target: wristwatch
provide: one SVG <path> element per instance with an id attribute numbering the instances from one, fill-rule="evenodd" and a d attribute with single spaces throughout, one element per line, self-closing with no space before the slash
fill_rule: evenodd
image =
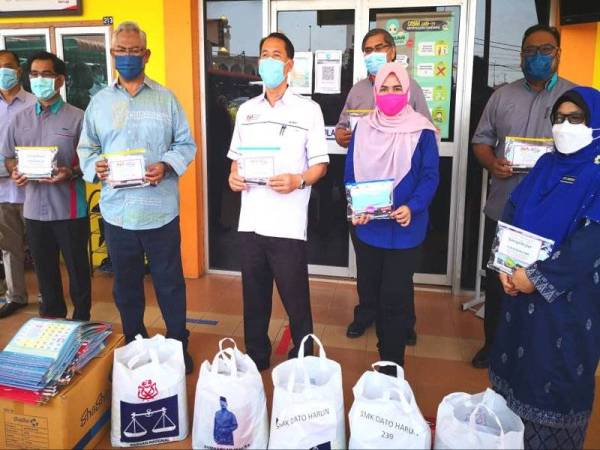
<path id="1" fill-rule="evenodd" d="M 306 181 L 304 180 L 302 176 L 301 177 L 301 181 L 299 186 L 298 189 L 303 190 L 301 189 L 305 189 L 306 185 Z"/>

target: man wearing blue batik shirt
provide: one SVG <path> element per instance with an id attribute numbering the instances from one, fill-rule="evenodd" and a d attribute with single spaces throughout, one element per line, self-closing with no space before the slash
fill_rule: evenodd
<path id="1" fill-rule="evenodd" d="M 100 208 L 105 224 L 106 241 L 115 276 L 113 294 L 121 316 L 124 336 L 129 343 L 138 333 L 147 338 L 147 332 L 143 321 L 145 305 L 143 278 L 145 256 L 148 260 L 157 298 L 167 330 L 167 337 L 182 341 L 187 374 L 193 370 L 193 362 L 187 350 L 188 332 L 186 328 L 186 294 L 182 266 L 180 244 L 178 179 L 194 159 L 196 149 L 184 112 L 174 95 L 168 90 L 145 76 L 144 69 L 151 53 L 146 46 L 146 35 L 134 22 L 124 22 L 114 31 L 111 50 L 119 76 L 115 83 L 99 92 L 93 97 L 86 111 L 78 152 L 85 181 L 91 182 L 102 181 Z M 143 149 L 143 157 L 146 168 L 144 181 L 149 184 L 127 189 L 111 187 L 107 182 L 109 174 L 107 156 L 134 150 Z"/>

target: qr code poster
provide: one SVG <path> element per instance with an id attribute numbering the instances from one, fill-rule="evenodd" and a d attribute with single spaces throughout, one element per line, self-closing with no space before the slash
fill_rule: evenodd
<path id="1" fill-rule="evenodd" d="M 342 56 L 342 50 L 319 50 L 315 52 L 315 93 L 332 94 L 339 94 L 341 91 L 341 78 Z"/>

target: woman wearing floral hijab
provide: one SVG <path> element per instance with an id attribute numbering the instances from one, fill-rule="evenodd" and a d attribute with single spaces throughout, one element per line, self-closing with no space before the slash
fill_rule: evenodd
<path id="1" fill-rule="evenodd" d="M 404 67 L 398 63 L 387 63 L 379 70 L 374 83 L 376 107 L 373 112 L 359 120 L 350 143 L 346 160 L 345 183 L 394 179 L 393 210 L 388 219 L 372 221 L 368 213 L 353 219 L 356 235 L 354 240 L 357 260 L 357 288 L 361 297 L 372 298 L 377 307 L 376 324 L 379 351 L 381 359 L 395 362 L 402 366 L 404 362 L 405 341 L 409 330 L 414 326 L 414 298 L 413 275 L 418 265 L 419 247 L 425 238 L 428 224 L 428 208 L 437 188 L 439 176 L 438 148 L 436 140 L 436 130 L 432 123 L 409 105 L 409 93 L 410 79 Z"/>
<path id="2" fill-rule="evenodd" d="M 522 229 L 555 241 L 551 256 L 524 269 L 517 269 L 511 277 L 503 273 L 500 277 L 506 294 L 503 299 L 502 316 L 492 353 L 490 379 L 495 389 L 505 397 L 509 407 L 523 419 L 525 426 L 525 449 L 582 449 L 594 397 L 595 373 L 600 353 L 600 139 L 600 92 L 592 88 L 578 87 L 565 93 L 557 101 L 552 110 L 553 134 L 556 151 L 543 156 L 529 174 L 512 193 L 504 213 L 504 221 Z"/>

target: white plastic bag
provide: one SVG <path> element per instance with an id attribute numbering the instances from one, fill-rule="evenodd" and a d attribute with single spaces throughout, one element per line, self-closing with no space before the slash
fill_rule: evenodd
<path id="1" fill-rule="evenodd" d="M 185 439 L 188 433 L 188 422 L 185 371 L 182 346 L 181 342 L 158 335 L 146 340 L 138 335 L 134 341 L 123 347 L 116 349 L 114 355 L 112 405 L 111 442 L 113 446 L 125 447 L 157 444 Z"/>
<path id="2" fill-rule="evenodd" d="M 309 334 L 300 343 L 298 357 L 284 362 L 275 367 L 272 372 L 274 387 L 269 449 L 342 449 L 346 447 L 341 366 L 337 362 L 327 359 L 322 344 L 316 336 Z M 304 356 L 304 344 L 310 336 L 320 349 L 319 357 L 311 356 Z"/>
<path id="3" fill-rule="evenodd" d="M 264 388 L 261 376 L 253 360 L 248 356 L 239 351 L 232 338 L 224 338 L 219 343 L 219 351 L 211 363 L 205 360 L 201 366 L 196 391 L 194 414 L 192 446 L 196 449 L 215 448 L 224 449 L 241 448 L 262 449 L 267 448 L 268 438 L 268 420 Z M 234 347 L 223 349 L 223 343 L 227 340 L 233 341 Z"/>
<path id="4" fill-rule="evenodd" d="M 392 362 L 381 361 L 373 364 L 372 367 L 393 366 L 397 367 L 397 377 L 388 376 L 375 370 L 365 372 L 353 388 L 354 402 L 349 413 L 350 436 L 349 449 L 431 449 L 431 431 L 420 410 L 416 403 L 412 390 L 405 379 L 402 367 Z"/>
<path id="5" fill-rule="evenodd" d="M 509 409 L 504 398 L 488 388 L 485 392 L 473 395 L 465 393 L 455 393 L 447 395 L 438 406 L 434 449 L 524 449 L 524 426 L 522 420 L 513 412 Z"/>

